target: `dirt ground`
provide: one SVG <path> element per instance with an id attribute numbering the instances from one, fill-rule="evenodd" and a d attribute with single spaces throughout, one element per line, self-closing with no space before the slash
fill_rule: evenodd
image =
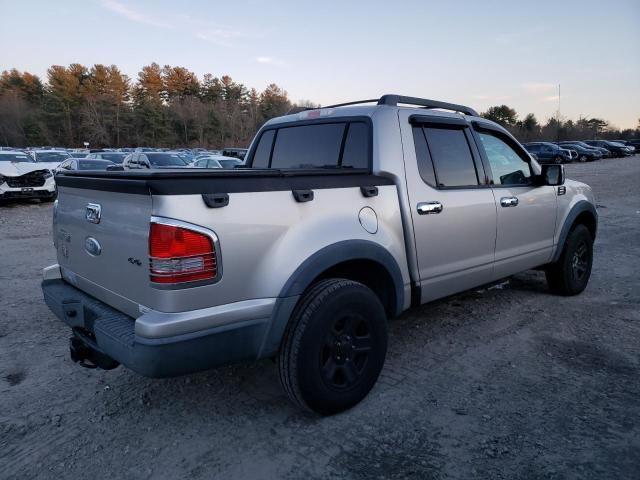
<path id="1" fill-rule="evenodd" d="M 98 478 L 347 479 L 437 479 L 452 478 L 505 479 L 640 478 L 640 156 L 567 166 L 568 176 L 594 186 L 600 218 L 592 280 L 583 295 L 566 299 L 547 294 L 543 273 L 527 271 L 501 287 L 470 292 L 405 314 L 391 323 L 389 357 L 379 382 L 365 401 L 351 411 L 329 418 L 311 417 L 291 406 L 279 388 L 275 366 L 270 360 L 169 380 L 149 380 L 121 367 L 110 372 L 80 368 L 68 359 L 68 329 L 45 307 L 39 285 L 42 267 L 55 262 L 51 238 L 51 205 L 29 202 L 0 204 L 0 478 Z"/>

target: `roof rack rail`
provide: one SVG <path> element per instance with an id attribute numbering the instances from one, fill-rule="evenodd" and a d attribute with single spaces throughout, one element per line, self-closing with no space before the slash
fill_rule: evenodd
<path id="1" fill-rule="evenodd" d="M 306 107 L 305 110 L 313 110 L 320 109 L 333 108 L 354 105 L 368 103 L 375 103 L 379 101 L 379 99 L 369 99 L 367 100 L 361 100 L 342 103 L 324 106 L 312 107 Z"/>
<path id="2" fill-rule="evenodd" d="M 387 105 L 396 106 L 399 104 L 406 104 L 420 106 L 429 109 L 442 109 L 454 111 L 473 116 L 479 116 L 475 110 L 469 107 L 451 103 L 413 97 L 392 94 L 388 94 L 382 96 L 378 101 L 378 105 Z"/>
<path id="3" fill-rule="evenodd" d="M 403 104 L 419 106 L 429 109 L 443 109 L 461 113 L 472 116 L 479 116 L 478 112 L 467 106 L 415 97 L 404 96 L 395 94 L 386 94 L 377 99 L 372 99 L 355 101 L 331 105 L 319 107 L 320 108 L 333 108 L 352 105 L 368 103 L 377 103 L 377 105 L 397 106 L 399 104 Z"/>

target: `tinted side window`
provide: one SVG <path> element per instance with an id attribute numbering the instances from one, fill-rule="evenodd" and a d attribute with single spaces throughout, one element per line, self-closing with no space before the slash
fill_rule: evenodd
<path id="1" fill-rule="evenodd" d="M 342 166 L 357 168 L 368 168 L 369 158 L 369 148 L 370 144 L 369 137 L 369 129 L 367 124 L 359 122 L 349 123 L 342 159 Z"/>
<path id="2" fill-rule="evenodd" d="M 425 136 L 422 127 L 414 126 L 413 129 L 414 142 L 416 151 L 416 155 L 419 172 L 421 177 L 424 181 L 432 186 L 437 186 L 433 165 L 428 149 Z"/>
<path id="3" fill-rule="evenodd" d="M 530 183 L 531 172 L 529 164 L 510 146 L 507 143 L 491 133 L 481 132 L 477 132 L 480 139 L 492 171 L 494 183 L 500 185 L 526 185 Z"/>
<path id="4" fill-rule="evenodd" d="M 252 166 L 254 168 L 268 168 L 271 151 L 275 130 L 266 130 L 261 136 L 257 147 L 255 151 Z"/>
<path id="5" fill-rule="evenodd" d="M 424 130 L 429 150 L 435 168 L 438 187 L 469 186 L 478 185 L 478 177 L 470 148 L 463 129 L 457 128 L 434 127 L 428 126 Z"/>
<path id="6" fill-rule="evenodd" d="M 308 168 L 337 165 L 339 157 L 345 123 L 337 123 L 333 124 L 322 124 L 279 128 L 275 142 L 271 164 L 271 168 Z"/>

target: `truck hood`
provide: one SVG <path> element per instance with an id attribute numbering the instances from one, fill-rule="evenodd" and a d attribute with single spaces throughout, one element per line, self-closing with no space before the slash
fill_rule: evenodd
<path id="1" fill-rule="evenodd" d="M 52 170 L 53 168 L 50 163 L 16 162 L 0 161 L 0 175 L 12 177 L 15 176 L 20 176 L 34 171 L 43 170 Z"/>

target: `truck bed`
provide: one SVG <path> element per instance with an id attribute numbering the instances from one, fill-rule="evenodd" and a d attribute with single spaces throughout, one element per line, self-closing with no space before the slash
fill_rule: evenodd
<path id="1" fill-rule="evenodd" d="M 388 250 L 403 269 L 403 284 L 410 284 L 404 247 L 402 219 L 399 213 L 398 192 L 392 179 L 358 170 L 330 170 L 296 171 L 235 169 L 228 171 L 196 169 L 149 171 L 73 171 L 57 176 L 59 195 L 54 224 L 54 233 L 62 277 L 81 290 L 134 318 L 150 310 L 169 313 L 195 310 L 257 299 L 278 298 L 294 271 L 312 255 L 325 247 L 350 240 L 374 243 Z M 176 221 L 192 227 L 205 229 L 216 238 L 219 279 L 209 284 L 196 284 L 183 288 L 168 288 L 150 281 L 149 231 L 151 222 Z M 361 210 L 366 207 L 375 212 L 376 232 L 371 234 L 362 225 Z M 98 224 L 87 221 L 85 211 L 90 203 L 100 205 L 102 218 Z M 98 241 L 102 249 L 99 255 L 88 254 L 86 242 Z"/>

